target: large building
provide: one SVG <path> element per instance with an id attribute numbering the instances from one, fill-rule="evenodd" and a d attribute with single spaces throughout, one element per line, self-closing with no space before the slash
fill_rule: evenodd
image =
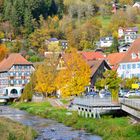
<path id="1" fill-rule="evenodd" d="M 112 70 L 117 70 L 119 65 L 123 58 L 126 53 L 127 52 L 123 52 L 119 53 L 112 53 L 107 56 L 107 61 L 109 65 L 110 65 Z"/>
<path id="2" fill-rule="evenodd" d="M 129 78 L 136 77 L 140 78 L 140 38 L 139 38 L 133 42 L 129 49 L 126 53 L 121 61 L 117 70 L 117 71 L 120 77 L 121 76 L 123 78 Z"/>
<path id="3" fill-rule="evenodd" d="M 34 70 L 33 64 L 27 61 L 24 57 L 17 53 L 12 53 L 14 54 L 11 54 L 1 62 L 0 63 L 0 88 L 1 90 L 8 87 L 23 87 L 29 82 L 30 78 L 30 76 Z"/>

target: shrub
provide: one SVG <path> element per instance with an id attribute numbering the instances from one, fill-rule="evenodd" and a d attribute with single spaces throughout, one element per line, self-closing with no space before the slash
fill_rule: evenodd
<path id="1" fill-rule="evenodd" d="M 32 99 L 33 94 L 32 83 L 30 81 L 25 87 L 22 95 L 21 96 L 21 100 L 24 101 L 26 100 L 29 101 Z"/>

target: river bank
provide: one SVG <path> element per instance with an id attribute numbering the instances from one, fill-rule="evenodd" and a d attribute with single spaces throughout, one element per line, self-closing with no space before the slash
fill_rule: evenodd
<path id="1" fill-rule="evenodd" d="M 84 130 L 93 134 L 95 134 L 99 135 L 105 140 L 130 140 L 132 139 L 139 140 L 140 136 L 140 124 L 132 124 L 131 125 L 130 120 L 128 117 L 124 117 L 114 118 L 111 116 L 105 116 L 100 119 L 92 119 L 94 118 L 89 119 L 83 118 L 78 116 L 77 112 L 71 112 L 66 109 L 53 107 L 47 102 L 44 102 L 40 103 L 16 103 L 11 106 L 18 108 L 22 110 L 25 110 L 30 113 L 36 115 L 46 118 L 53 119 L 66 125 L 66 126 L 70 126 L 76 129 Z"/>
<path id="2" fill-rule="evenodd" d="M 89 133 L 87 133 L 83 130 L 75 130 L 71 127 L 68 127 L 54 120 L 43 118 L 40 117 L 35 115 L 30 114 L 25 111 L 14 108 L 12 108 L 9 106 L 0 106 L 0 110 L 2 110 L 2 112 L 0 112 L 0 116 L 3 117 L 7 118 L 14 121 L 29 127 L 35 130 L 38 134 L 35 140 L 102 140 L 102 138 L 96 135 L 93 135 Z M 31 140 L 27 137 L 16 137 L 18 138 L 13 137 L 7 138 L 1 140 L 14 140 L 18 139 L 19 140 Z M 14 128 L 12 125 L 12 129 L 14 129 L 16 127 L 18 130 L 18 125 L 15 124 Z M 28 134 L 31 135 L 31 133 L 32 132 L 28 131 Z M 7 128 L 8 130 L 8 127 Z M 18 131 L 17 132 L 18 134 Z"/>
<path id="3" fill-rule="evenodd" d="M 37 135 L 37 133 L 32 129 L 30 127 L 24 126 L 18 123 L 7 118 L 1 117 L 0 118 L 0 139 L 3 140 L 33 140 Z"/>

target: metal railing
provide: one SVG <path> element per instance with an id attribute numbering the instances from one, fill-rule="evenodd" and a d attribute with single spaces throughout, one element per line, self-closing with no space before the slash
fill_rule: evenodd
<path id="1" fill-rule="evenodd" d="M 73 102 L 75 104 L 89 106 L 112 106 L 119 105 L 119 103 L 115 104 L 117 103 L 113 103 L 111 97 L 107 98 L 92 97 L 76 97 Z"/>
<path id="2" fill-rule="evenodd" d="M 140 100 L 134 99 L 122 99 L 120 102 L 125 105 L 127 105 L 136 109 L 139 109 L 140 111 Z"/>

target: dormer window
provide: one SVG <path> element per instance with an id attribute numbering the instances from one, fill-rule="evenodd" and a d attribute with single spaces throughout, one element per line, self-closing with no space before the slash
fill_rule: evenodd
<path id="1" fill-rule="evenodd" d="M 132 59 L 136 59 L 137 57 L 138 56 L 134 53 L 131 53 L 131 55 Z"/>
<path id="2" fill-rule="evenodd" d="M 138 59 L 140 59 L 140 52 L 138 52 Z"/>

